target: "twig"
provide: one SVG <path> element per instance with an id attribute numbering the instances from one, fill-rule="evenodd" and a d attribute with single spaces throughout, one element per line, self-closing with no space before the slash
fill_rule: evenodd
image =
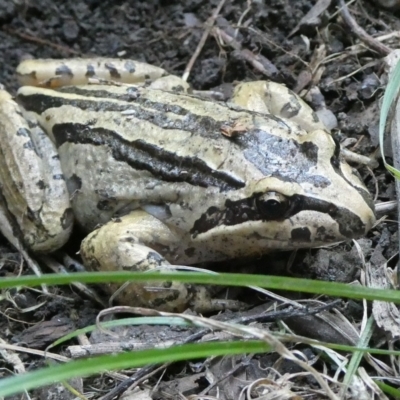
<path id="1" fill-rule="evenodd" d="M 20 352 L 28 354 L 31 354 L 46 358 L 50 358 L 59 361 L 63 362 L 67 362 L 71 360 L 70 359 L 66 357 L 57 354 L 30 348 L 22 347 L 23 346 L 12 345 L 5 343 L 1 342 L 3 343 L 0 343 L 0 349 L 4 349 L 16 352 Z"/>
<path id="2" fill-rule="evenodd" d="M 220 377 L 220 378 L 209 384 L 209 386 L 207 387 L 199 393 L 199 396 L 206 396 L 210 391 L 224 380 L 232 376 L 240 370 L 241 370 L 250 364 L 251 359 L 254 357 L 254 354 L 249 354 L 251 355 L 244 356 L 241 362 L 234 366 L 227 372 Z"/>
<path id="3" fill-rule="evenodd" d="M 13 365 L 13 368 L 16 373 L 19 374 L 26 372 L 26 371 L 25 367 L 18 354 L 17 354 L 13 351 L 9 349 L 4 349 L 0 348 L 0 355 L 4 360 L 7 363 Z M 0 345 L 8 345 L 8 343 L 4 340 L 0 338 Z"/>
<path id="4" fill-rule="evenodd" d="M 20 32 L 11 28 L 7 26 L 3 26 L 2 29 L 7 32 L 13 35 L 14 35 L 31 42 L 46 46 L 51 47 L 61 52 L 66 52 L 77 55 L 81 55 L 82 53 L 71 48 L 54 43 L 47 40 L 32 36 L 22 32 Z"/>
<path id="5" fill-rule="evenodd" d="M 247 7 L 243 13 L 241 15 L 237 23 L 237 28 L 236 28 L 234 37 L 237 38 L 239 32 L 239 28 L 242 24 L 242 22 L 245 16 L 251 11 L 252 1 L 253 0 L 247 0 Z"/>
<path id="6" fill-rule="evenodd" d="M 226 0 L 221 0 L 217 7 L 213 12 L 210 18 L 206 21 L 205 25 L 205 29 L 196 49 L 188 63 L 181 78 L 185 81 L 187 81 L 194 64 L 200 53 L 210 33 L 215 21 L 219 14 Z"/>
<path id="7" fill-rule="evenodd" d="M 341 15 L 344 21 L 353 33 L 370 48 L 375 51 L 384 56 L 390 54 L 392 50 L 390 48 L 376 40 L 371 36 L 367 34 L 367 33 L 364 29 L 360 27 L 350 13 L 346 5 L 344 0 L 338 0 L 338 3 L 341 10 Z"/>
<path id="8" fill-rule="evenodd" d="M 156 365 L 152 365 L 148 366 L 142 368 L 131 377 L 122 382 L 108 393 L 99 400 L 111 400 L 118 396 L 118 398 L 127 390 L 133 386 L 133 385 L 138 386 L 142 382 L 146 380 L 160 371 L 168 367 L 172 363 L 166 363 L 160 366 Z"/>
<path id="9" fill-rule="evenodd" d="M 107 305 L 97 294 L 95 291 L 88 287 L 84 284 L 79 282 L 73 282 L 72 285 L 76 288 L 82 293 L 94 301 L 102 307 L 106 307 Z M 53 258 L 49 256 L 44 256 L 44 255 L 40 257 L 41 262 L 43 263 L 54 272 L 64 274 L 69 274 L 69 273 L 64 266 L 58 262 Z"/>
<path id="10" fill-rule="evenodd" d="M 240 52 L 244 59 L 248 62 L 255 68 L 270 79 L 276 79 L 279 74 L 279 72 L 275 65 L 265 57 L 260 54 L 256 55 L 247 49 L 242 49 L 241 44 L 223 30 L 218 28 L 213 28 L 214 34 L 220 37 L 230 46 L 234 49 Z"/>

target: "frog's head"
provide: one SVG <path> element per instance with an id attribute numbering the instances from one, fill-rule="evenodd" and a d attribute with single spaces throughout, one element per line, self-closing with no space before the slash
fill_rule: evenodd
<path id="1" fill-rule="evenodd" d="M 242 151 L 245 158 L 263 174 L 262 178 L 248 183 L 237 199 L 232 196 L 225 200 L 224 207 L 212 207 L 196 221 L 192 233 L 200 239 L 211 234 L 215 237 L 219 235 L 242 238 L 234 241 L 253 248 L 264 246 L 268 248 L 287 249 L 319 246 L 360 237 L 371 228 L 375 221 L 374 207 L 371 197 L 358 175 L 340 156 L 340 147 L 327 132 L 320 130 L 294 137 L 280 133 L 279 138 L 264 131 L 258 130 L 242 140 Z"/>

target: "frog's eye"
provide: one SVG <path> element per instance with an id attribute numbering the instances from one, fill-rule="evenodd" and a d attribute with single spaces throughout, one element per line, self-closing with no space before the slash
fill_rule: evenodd
<path id="1" fill-rule="evenodd" d="M 289 199 L 277 192 L 272 191 L 263 194 L 257 197 L 255 201 L 257 209 L 264 218 L 268 220 L 275 220 L 282 219 L 285 215 L 289 208 L 290 204 Z"/>

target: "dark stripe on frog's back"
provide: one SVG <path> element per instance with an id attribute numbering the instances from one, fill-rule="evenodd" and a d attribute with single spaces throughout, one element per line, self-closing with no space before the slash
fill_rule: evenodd
<path id="1" fill-rule="evenodd" d="M 98 100 L 81 98 L 70 99 L 59 96 L 54 91 L 54 96 L 50 96 L 38 93 L 29 95 L 18 94 L 18 100 L 28 111 L 32 111 L 40 115 L 48 109 L 53 108 L 58 108 L 62 106 L 68 106 L 94 112 L 115 112 L 120 113 L 125 111 L 129 111 L 133 117 L 149 122 L 165 130 L 172 129 L 177 129 L 194 133 L 209 138 L 216 138 L 222 137 L 221 130 L 222 125 L 228 121 L 217 120 L 209 116 L 203 116 L 195 114 L 177 105 L 172 105 L 159 102 L 159 103 L 144 99 L 137 99 L 131 102 L 111 102 L 104 98 L 99 98 Z M 185 118 L 169 118 L 168 113 L 184 117 Z M 147 108 L 141 107 L 143 103 Z"/>
<path id="2" fill-rule="evenodd" d="M 114 159 L 121 162 L 125 162 L 133 168 L 140 170 L 145 170 L 151 173 L 156 177 L 162 180 L 170 182 L 184 182 L 189 183 L 195 186 L 206 187 L 212 186 L 217 187 L 222 191 L 236 190 L 245 187 L 245 182 L 224 171 L 216 170 L 210 167 L 202 160 L 197 157 L 183 157 L 140 139 L 129 141 L 118 136 L 116 132 L 102 128 L 93 128 L 82 124 L 65 123 L 53 125 L 53 134 L 55 138 L 57 148 L 67 142 L 72 143 L 90 144 L 96 146 L 107 146 L 112 152 Z"/>
<path id="3" fill-rule="evenodd" d="M 230 105 L 200 98 L 192 95 L 167 92 L 162 92 L 164 96 L 171 96 L 170 101 L 158 102 L 146 97 L 146 90 L 138 90 L 134 87 L 130 87 L 124 92 L 120 94 L 112 91 L 108 92 L 101 90 L 85 89 L 85 86 L 77 87 L 73 86 L 63 88 L 59 91 L 53 91 L 52 96 L 40 93 L 40 88 L 36 89 L 37 93 L 26 95 L 19 93 L 17 98 L 27 110 L 41 114 L 49 108 L 57 108 L 65 105 L 95 112 L 128 112 L 134 117 L 151 123 L 163 129 L 178 129 L 189 132 L 208 138 L 221 138 L 221 126 L 230 125 L 239 118 L 247 116 L 249 121 L 256 117 L 262 117 L 265 121 L 265 125 L 269 125 L 273 128 L 286 129 L 288 134 L 294 134 L 283 120 L 273 115 L 262 114 L 242 109 L 237 109 Z M 196 102 L 200 101 L 204 104 L 209 103 L 209 115 L 205 116 L 197 114 L 184 106 L 175 104 L 177 96 L 187 99 L 189 104 L 193 100 L 192 109 L 196 109 Z M 76 94 L 82 98 L 70 99 L 63 96 L 64 92 L 70 94 Z M 221 108 L 227 115 L 227 120 L 221 119 Z M 168 114 L 176 116 L 175 118 L 169 118 Z M 131 94 L 128 89 L 134 90 Z M 158 92 L 153 89 L 152 93 Z M 113 102 L 107 100 L 118 100 Z"/>
<path id="4" fill-rule="evenodd" d="M 246 133 L 234 138 L 228 138 L 222 135 L 221 131 L 222 121 L 214 119 L 210 116 L 202 116 L 191 112 L 179 105 L 156 102 L 140 96 L 135 99 L 131 97 L 129 102 L 110 102 L 103 96 L 116 94 L 113 92 L 96 92 L 91 89 L 87 90 L 81 87 L 72 87 L 63 90 L 81 95 L 98 94 L 98 99 L 87 98 L 67 99 L 61 95 L 57 97 L 57 91 L 51 96 L 36 93 L 28 96 L 20 95 L 20 99 L 25 108 L 40 114 L 49 108 L 66 105 L 96 112 L 106 111 L 113 112 L 132 111 L 134 117 L 148 122 L 166 131 L 170 129 L 177 129 L 204 137 L 205 144 L 212 146 L 208 140 L 215 139 L 222 141 L 227 141 L 229 145 L 237 146 L 237 151 L 242 152 L 246 159 L 262 172 L 266 176 L 273 176 L 285 181 L 294 182 L 308 182 L 316 186 L 325 187 L 331 183 L 321 175 L 309 174 L 310 169 L 316 166 L 318 149 L 311 142 L 299 143 L 294 132 L 291 139 L 276 136 L 269 131 L 252 128 Z M 273 126 L 287 129 L 287 134 L 292 133 L 284 121 L 276 117 L 256 113 L 248 111 L 234 111 L 225 106 L 230 116 L 238 116 L 246 113 L 252 116 L 261 116 L 266 120 L 265 127 L 270 122 Z M 216 183 L 218 187 L 228 188 L 225 184 L 238 188 L 238 183 L 231 184 L 229 179 L 223 179 L 225 185 L 217 179 Z M 216 174 L 211 167 L 207 167 L 207 174 Z M 288 163 L 287 159 L 296 159 L 296 164 Z M 195 165 L 199 163 L 199 159 L 193 158 Z M 168 113 L 176 115 L 176 118 L 170 118 Z M 219 103 L 218 107 L 225 107 Z M 187 181 L 185 178 L 178 181 Z M 160 152 L 169 153 L 159 149 Z M 231 176 L 227 171 L 226 176 Z M 190 100 L 190 96 L 185 96 Z M 220 170 L 219 174 L 224 174 Z M 172 97 L 176 96 L 171 93 Z"/>

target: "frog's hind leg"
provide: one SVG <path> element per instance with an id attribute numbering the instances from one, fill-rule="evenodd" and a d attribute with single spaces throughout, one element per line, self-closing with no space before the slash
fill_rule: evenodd
<path id="1" fill-rule="evenodd" d="M 25 60 L 18 65 L 17 72 L 18 79 L 21 85 L 39 86 L 48 87 L 57 87 L 71 85 L 82 85 L 90 83 L 90 79 L 95 79 L 132 84 L 148 81 L 152 81 L 170 75 L 162 68 L 145 63 L 126 59 L 98 58 L 92 58 L 84 59 L 76 58 L 74 59 L 63 59 L 53 60 L 47 59 Z"/>
<path id="2" fill-rule="evenodd" d="M 246 109 L 267 114 L 271 114 L 279 117 L 287 119 L 298 124 L 303 129 L 308 132 L 321 129 L 328 130 L 323 123 L 309 105 L 303 101 L 300 97 L 284 85 L 269 81 L 256 81 L 252 82 L 239 83 L 235 88 L 231 101 L 237 105 Z"/>
<path id="3" fill-rule="evenodd" d="M 125 216 L 111 221 L 88 235 L 81 244 L 81 255 L 86 267 L 95 271 L 112 271 L 119 270 L 141 272 L 162 268 L 163 272 L 173 272 L 177 270 L 166 259 L 173 260 L 185 246 L 185 239 L 181 237 L 161 221 L 142 210 L 136 210 Z M 118 303 L 138 307 L 149 307 L 165 311 L 181 312 L 188 308 L 192 308 L 200 312 L 219 310 L 226 308 L 237 308 L 242 305 L 235 301 L 213 300 L 206 287 L 190 285 L 177 282 L 154 282 L 128 283 L 127 284 L 113 283 L 107 284 L 104 288 L 109 294 L 114 295 Z"/>

